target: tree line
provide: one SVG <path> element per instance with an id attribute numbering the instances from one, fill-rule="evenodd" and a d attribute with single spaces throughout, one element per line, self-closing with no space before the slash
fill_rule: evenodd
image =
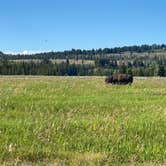
<path id="1" fill-rule="evenodd" d="M 0 53 L 0 75 L 42 75 L 65 76 L 100 76 L 109 75 L 115 73 L 131 74 L 134 76 L 166 76 L 166 45 L 157 45 L 155 44 L 150 46 L 148 45 L 136 46 L 122 47 L 118 47 L 109 49 L 105 48 L 106 49 L 88 50 L 74 50 L 59 52 L 53 52 L 37 54 L 27 55 L 7 55 L 1 52 Z M 93 60 L 95 64 L 88 64 L 84 63 L 80 64 L 71 64 L 69 59 L 73 59 L 76 61 L 80 59 L 83 61 L 89 60 Z M 50 59 L 64 59 L 63 63 L 53 63 Z M 40 59 L 40 62 L 32 61 L 35 59 Z M 19 59 L 24 60 L 19 62 L 14 60 L 18 60 Z M 23 61 L 28 60 L 30 61 Z"/>
<path id="2" fill-rule="evenodd" d="M 99 59 L 95 61 L 95 65 L 85 64 L 70 64 L 67 58 L 66 62 L 60 63 L 53 63 L 49 60 L 43 60 L 39 63 L 33 62 L 34 61 L 26 62 L 23 61 L 19 63 L 7 60 L 8 59 L 1 58 L 0 61 L 0 75 L 40 75 L 61 76 L 99 76 L 110 75 L 114 73 L 117 73 L 130 74 L 134 76 L 166 76 L 166 68 L 164 64 L 163 66 L 163 62 L 161 63 L 156 63 L 146 64 L 142 61 L 135 61 L 131 63 L 132 62 L 124 61 L 117 61 L 115 60 L 111 61 L 108 59 Z"/>
<path id="3" fill-rule="evenodd" d="M 25 55 L 19 54 L 15 55 L 7 54 L 7 55 L 0 52 L 0 56 L 2 57 L 3 56 L 8 57 L 6 58 L 14 60 L 19 59 L 45 59 L 43 58 L 52 59 L 64 59 L 68 58 L 73 59 L 80 59 L 91 60 L 95 60 L 98 58 L 105 56 L 110 56 L 113 54 L 122 54 L 126 52 L 130 52 L 130 54 L 137 53 L 143 53 L 147 52 L 149 53 L 154 52 L 160 50 L 166 50 L 166 45 L 164 44 L 160 45 L 154 44 L 153 45 L 149 45 L 133 46 L 128 46 L 111 48 L 107 48 L 101 49 L 102 48 L 97 49 L 87 50 L 75 49 L 63 51 L 56 51 L 58 52 L 53 51 L 49 52 L 32 54 Z"/>

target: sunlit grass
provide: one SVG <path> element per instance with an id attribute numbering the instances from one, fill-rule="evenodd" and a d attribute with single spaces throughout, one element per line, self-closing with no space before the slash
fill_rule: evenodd
<path id="1" fill-rule="evenodd" d="M 113 86 L 104 84 L 104 77 L 0 77 L 0 163 L 38 163 L 43 162 L 70 165 L 88 164 L 91 165 L 109 165 L 115 163 L 165 163 L 166 157 L 166 79 L 135 79 L 133 86 Z"/>

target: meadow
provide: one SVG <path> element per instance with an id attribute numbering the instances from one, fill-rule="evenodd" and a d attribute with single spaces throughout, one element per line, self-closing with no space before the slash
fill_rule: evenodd
<path id="1" fill-rule="evenodd" d="M 18 77 L 0 77 L 0 165 L 62 165 L 127 165 L 131 164 L 146 165 L 166 165 L 166 79 L 162 78 L 135 78 L 132 86 L 106 85 L 103 77 Z"/>
<path id="2" fill-rule="evenodd" d="M 71 64 L 82 65 L 93 65 L 93 66 L 95 65 L 95 61 L 93 60 L 85 60 L 77 59 L 79 60 L 73 59 L 69 59 L 69 63 Z M 40 63 L 43 61 L 40 59 L 18 59 L 16 60 L 9 60 L 12 62 L 20 63 L 24 62 L 28 63 L 32 62 L 36 63 Z M 66 63 L 66 59 L 49 59 L 53 64 L 57 64 Z"/>

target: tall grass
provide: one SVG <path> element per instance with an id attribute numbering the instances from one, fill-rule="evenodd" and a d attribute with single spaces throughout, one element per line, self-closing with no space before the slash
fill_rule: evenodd
<path id="1" fill-rule="evenodd" d="M 52 164 L 73 165 L 106 165 L 128 163 L 166 163 L 166 79 L 135 79 L 133 86 L 117 86 L 105 85 L 103 77 L 10 77 L 0 77 L 0 163 L 4 164 L 9 163 L 15 164 L 24 163 L 39 163 L 43 162 Z"/>

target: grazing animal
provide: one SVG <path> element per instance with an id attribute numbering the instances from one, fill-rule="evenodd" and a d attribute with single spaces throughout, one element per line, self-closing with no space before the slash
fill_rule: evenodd
<path id="1" fill-rule="evenodd" d="M 131 84 L 133 83 L 133 76 L 126 74 L 114 74 L 110 76 L 108 76 L 105 80 L 105 81 L 108 85 L 109 83 L 112 84 L 124 84 L 122 85 Z"/>

